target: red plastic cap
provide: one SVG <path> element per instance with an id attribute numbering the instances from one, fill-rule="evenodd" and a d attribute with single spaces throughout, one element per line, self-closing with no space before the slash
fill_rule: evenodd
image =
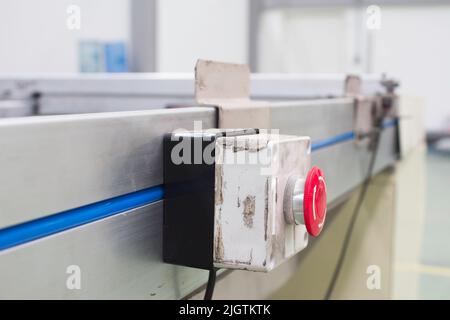
<path id="1" fill-rule="evenodd" d="M 324 225 L 326 214 L 327 205 L 326 194 L 326 184 L 324 175 L 321 169 L 317 167 L 313 167 L 308 173 L 306 179 L 304 189 L 303 209 L 304 215 L 304 219 L 307 230 L 310 235 L 315 236 L 319 235 Z"/>

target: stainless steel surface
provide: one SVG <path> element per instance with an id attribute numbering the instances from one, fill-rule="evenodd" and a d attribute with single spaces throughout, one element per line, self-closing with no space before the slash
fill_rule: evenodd
<path id="1" fill-rule="evenodd" d="M 180 109 L 77 115 L 7 119 L 0 120 L 0 165 L 7 170 L 1 170 L 0 198 L 2 213 L 0 217 L 0 228 L 148 187 L 162 183 L 162 134 L 178 128 L 192 129 L 194 120 L 203 121 L 203 128 L 213 127 L 215 123 L 215 112 L 213 108 L 188 108 Z M 281 129 L 281 134 L 310 135 L 313 141 L 334 136 L 353 129 L 353 104 L 351 99 L 332 99 L 328 100 L 288 102 L 273 104 L 271 128 Z M 313 160 L 317 159 L 324 168 L 327 175 L 345 175 L 339 179 L 329 179 L 329 193 L 332 200 L 361 181 L 364 170 L 358 170 L 368 156 L 367 149 L 352 142 L 339 147 L 328 148 L 313 154 Z M 380 161 L 392 162 L 394 158 L 394 136 L 382 146 L 391 148 L 380 156 Z M 336 164 L 330 166 L 334 159 L 347 159 L 338 163 L 340 169 L 335 169 Z M 327 155 L 343 148 L 345 153 Z"/>
<path id="2" fill-rule="evenodd" d="M 305 180 L 303 179 L 296 179 L 293 190 L 292 201 L 292 221 L 297 224 L 301 224 L 302 222 L 304 225 L 304 214 L 303 210 L 304 194 L 304 188 Z"/>
<path id="3" fill-rule="evenodd" d="M 162 263 L 162 201 L 107 218 L 0 252 L 0 299 L 29 298 L 84 299 L 104 298 L 149 299 L 176 299 L 184 297 L 206 282 L 208 272 L 189 268 L 177 267 Z M 355 145 L 350 142 L 320 151 L 313 156 L 313 164 L 322 166 L 327 175 L 328 187 L 335 196 L 337 191 L 342 192 L 349 191 L 361 181 L 355 181 L 366 173 L 369 158 L 367 154 L 354 155 Z M 271 283 L 270 289 L 265 285 L 264 294 L 269 294 L 282 285 L 287 278 L 287 270 L 295 271 L 300 260 L 296 258 L 281 266 L 272 273 L 258 277 Z M 377 163 L 377 171 L 392 163 L 391 146 L 393 129 L 388 129 L 383 134 L 380 153 Z M 78 265 L 81 270 L 81 290 L 69 290 L 65 284 L 69 276 L 66 271 L 70 265 Z"/>
<path id="4" fill-rule="evenodd" d="M 1 228 L 142 189 L 163 183 L 162 162 L 162 135 L 179 128 L 193 129 L 195 119 L 202 122 L 203 128 L 212 128 L 215 124 L 215 110 L 211 108 L 190 108 L 188 109 L 141 111 L 94 114 L 4 119 L 0 120 L 0 223 Z"/>
<path id="5" fill-rule="evenodd" d="M 335 97 L 344 97 L 344 85 L 347 74 L 283 74 L 257 73 L 251 75 L 251 96 L 260 99 L 268 99 L 272 100 L 281 99 L 315 99 Z M 373 95 L 385 91 L 380 82 L 383 76 L 376 74 L 367 74 L 361 76 L 362 83 L 361 88 L 361 94 L 366 95 Z"/>
<path id="6" fill-rule="evenodd" d="M 71 95 L 43 95 L 39 100 L 39 109 L 38 111 L 40 115 L 76 114 L 87 113 L 95 113 L 121 111 L 150 110 L 163 108 L 167 106 L 190 106 L 195 105 L 193 98 L 185 97 L 173 97 L 138 95 L 119 95 L 115 96 L 103 95 L 93 95 L 89 96 L 81 95 Z"/>
<path id="7" fill-rule="evenodd" d="M 214 108 L 185 108 L 160 110 L 26 118 L 4 119 L 0 121 L 0 166 L 8 169 L 0 171 L 0 200 L 2 211 L 0 218 L 0 228 L 88 204 L 162 183 L 162 135 L 178 128 L 192 129 L 194 120 L 203 121 L 203 128 L 213 127 L 216 122 Z M 272 119 L 270 127 L 281 130 L 281 134 L 308 135 L 314 140 L 327 138 L 352 130 L 353 104 L 351 99 L 331 99 L 327 100 L 287 102 L 274 104 L 271 110 Z M 330 196 L 340 196 L 340 188 L 347 190 L 346 181 L 361 181 L 361 175 L 353 173 L 361 162 L 361 157 L 367 156 L 367 150 L 350 143 L 344 154 L 336 154 L 330 157 L 324 156 L 322 165 L 328 165 L 333 159 L 350 158 L 340 166 L 348 165 L 350 178 L 343 178 L 331 188 Z M 335 170 L 332 165 L 326 172 L 330 174 L 343 174 L 342 170 Z M 325 150 L 313 155 L 313 159 L 321 159 L 321 155 L 331 151 Z M 390 162 L 394 157 L 393 152 L 387 155 Z M 394 139 L 392 138 L 387 145 L 394 145 Z"/>
<path id="8" fill-rule="evenodd" d="M 312 158 L 312 163 L 320 167 L 325 173 L 327 184 L 327 197 L 330 207 L 337 205 L 341 198 L 347 195 L 363 181 L 366 177 L 369 163 L 370 155 L 367 151 L 367 147 L 358 147 L 353 140 L 333 147 L 323 149 L 313 153 Z M 377 157 L 374 172 L 376 173 L 389 166 L 395 164 L 395 137 L 396 133 L 394 128 L 388 128 L 383 131 Z"/>
<path id="9" fill-rule="evenodd" d="M 187 108 L 174 110 L 160 110 L 10 119 L 0 120 L 0 181 L 0 227 L 2 227 L 162 183 L 162 134 L 178 128 L 192 129 L 194 120 L 203 120 L 203 128 L 213 127 L 216 122 L 215 108 Z M 0 298 L 179 298 L 188 294 L 207 280 L 206 272 L 163 264 L 161 260 L 162 201 L 154 204 L 91 223 L 0 252 Z M 271 127 L 281 129 L 282 134 L 310 135 L 314 141 L 352 130 L 353 104 L 352 99 L 331 99 L 318 101 L 302 101 L 277 103 L 273 105 Z M 366 147 L 350 141 L 313 152 L 312 163 L 321 166 L 326 175 L 329 198 L 332 206 L 360 183 L 365 176 L 370 155 Z M 376 172 L 395 162 L 395 128 L 390 128 L 383 131 L 376 167 Z M 78 265 L 81 269 L 82 290 L 67 290 L 66 283 L 68 276 L 66 270 L 69 265 Z"/>
<path id="10" fill-rule="evenodd" d="M 0 299 L 42 299 L 47 298 L 62 299 L 180 299 L 204 283 L 207 278 L 207 271 L 178 267 L 162 263 L 162 201 L 159 202 L 133 210 L 17 247 L 0 252 Z M 80 289 L 69 290 L 66 283 L 71 275 L 67 273 L 67 268 L 74 265 L 80 268 Z"/>
<path id="11" fill-rule="evenodd" d="M 336 99 L 311 100 L 301 101 L 290 101 L 273 103 L 271 110 L 271 127 L 275 129 L 280 129 L 281 134 L 305 135 L 310 136 L 313 142 L 318 140 L 332 137 L 353 130 L 353 100 L 350 98 L 340 98 Z"/>
<path id="12" fill-rule="evenodd" d="M 74 75 L 4 76 L 0 79 L 0 96 L 6 96 L 16 99 L 27 99 L 35 93 L 39 93 L 38 113 L 43 115 L 54 114 L 63 114 L 137 110 L 145 110 L 172 105 L 194 104 L 194 81 L 193 74 L 172 74 L 144 73 L 142 74 L 107 74 Z M 298 74 L 289 75 L 283 74 L 252 74 L 251 93 L 253 98 L 272 100 L 324 98 L 343 96 L 345 75 L 339 74 L 302 75 Z M 362 93 L 370 95 L 383 91 L 380 75 L 364 75 L 362 79 L 363 86 Z"/>
<path id="13" fill-rule="evenodd" d="M 38 92 L 51 95 L 91 95 L 95 94 L 102 95 L 138 95 L 178 97 L 194 97 L 194 74 L 188 73 L 142 73 L 130 74 L 98 74 L 36 75 L 13 75 L 0 77 L 0 94 L 8 93 L 9 97 L 28 97 L 31 93 Z M 294 98 L 318 96 L 325 97 L 335 95 L 342 96 L 344 92 L 344 82 L 347 74 L 269 74 L 251 74 L 251 94 L 255 97 L 275 97 Z M 380 83 L 382 75 L 361 75 L 363 85 L 362 94 L 373 94 L 383 89 Z"/>
<path id="14" fill-rule="evenodd" d="M 33 113 L 33 108 L 31 99 L 4 100 L 0 99 L 0 118 L 13 117 L 18 117 L 31 116 Z"/>
<path id="15" fill-rule="evenodd" d="M 129 73 L 123 74 L 81 74 L 53 75 L 40 74 L 38 75 L 20 75 L 2 76 L 0 79 L 0 94 L 7 92 L 10 97 L 27 97 L 32 93 L 38 92 L 43 94 L 54 95 L 96 95 L 105 96 L 110 95 L 114 96 L 127 95 L 176 96 L 187 96 L 192 97 L 194 93 L 194 87 L 193 74 L 138 73 L 136 74 Z"/>

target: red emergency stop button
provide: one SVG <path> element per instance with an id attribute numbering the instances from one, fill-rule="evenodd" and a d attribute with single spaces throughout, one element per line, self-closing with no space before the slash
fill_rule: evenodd
<path id="1" fill-rule="evenodd" d="M 313 236 L 319 235 L 324 225 L 326 214 L 327 205 L 326 194 L 326 184 L 324 175 L 321 169 L 317 167 L 313 167 L 308 173 L 306 179 L 304 187 L 303 210 L 305 226 L 309 234 Z"/>

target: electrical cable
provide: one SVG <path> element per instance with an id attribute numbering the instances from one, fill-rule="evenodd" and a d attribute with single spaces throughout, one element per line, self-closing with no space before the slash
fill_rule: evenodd
<path id="1" fill-rule="evenodd" d="M 368 189 L 371 182 L 371 178 L 373 173 L 374 166 L 379 147 L 380 136 L 381 134 L 383 121 L 384 117 L 380 117 L 375 125 L 375 129 L 371 133 L 372 139 L 372 153 L 368 169 L 366 178 L 365 179 L 352 214 L 350 224 L 347 230 L 337 264 L 334 271 L 329 285 L 326 292 L 324 299 L 329 300 L 332 294 L 343 265 L 355 224 L 366 195 Z"/>
<path id="2" fill-rule="evenodd" d="M 218 270 L 217 268 L 213 268 L 209 270 L 209 275 L 207 284 L 204 297 L 204 300 L 211 300 L 213 295 L 216 281 L 216 275 Z"/>

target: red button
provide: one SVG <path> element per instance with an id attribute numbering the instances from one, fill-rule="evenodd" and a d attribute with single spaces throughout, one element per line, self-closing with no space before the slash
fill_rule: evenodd
<path id="1" fill-rule="evenodd" d="M 303 209 L 305 225 L 309 234 L 315 236 L 319 235 L 324 225 L 326 214 L 327 205 L 326 194 L 326 182 L 322 170 L 317 167 L 313 167 L 308 173 L 306 179 L 304 189 Z"/>

